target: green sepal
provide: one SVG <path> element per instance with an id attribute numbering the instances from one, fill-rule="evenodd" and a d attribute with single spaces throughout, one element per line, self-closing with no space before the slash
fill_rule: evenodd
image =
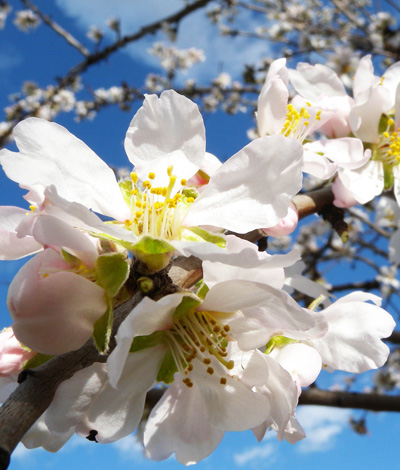
<path id="1" fill-rule="evenodd" d="M 171 352 L 168 350 L 165 355 L 159 370 L 157 377 L 157 381 L 162 383 L 168 384 L 172 383 L 174 379 L 174 375 L 178 370 L 174 360 Z"/>
<path id="2" fill-rule="evenodd" d="M 226 248 L 226 240 L 224 237 L 210 233 L 203 229 L 198 227 L 187 227 L 181 231 L 181 238 L 188 241 L 208 242 L 216 245 L 222 248 Z"/>
<path id="3" fill-rule="evenodd" d="M 145 236 L 131 248 L 135 254 L 151 271 L 156 272 L 161 270 L 168 265 L 174 253 L 175 249 L 174 247 L 164 240 L 151 238 L 153 237 Z"/>
<path id="4" fill-rule="evenodd" d="M 113 319 L 113 310 L 112 303 L 109 299 L 108 303 L 108 307 L 106 311 L 94 324 L 93 337 L 96 346 L 100 354 L 105 354 L 108 352 L 111 335 L 112 331 Z"/>
<path id="5" fill-rule="evenodd" d="M 133 339 L 129 353 L 132 353 L 156 346 L 163 342 L 164 332 L 162 331 L 156 331 L 150 335 L 142 336 L 138 336 Z"/>
<path id="6" fill-rule="evenodd" d="M 37 353 L 36 355 L 26 361 L 23 365 L 23 370 L 28 369 L 33 369 L 38 367 L 43 364 L 49 360 L 54 356 Z"/>
<path id="7" fill-rule="evenodd" d="M 266 347 L 265 354 L 269 354 L 275 347 L 282 347 L 288 344 L 293 344 L 298 342 L 298 340 L 293 339 L 277 335 L 279 336 L 275 336 L 267 343 Z"/>
<path id="8" fill-rule="evenodd" d="M 182 300 L 178 306 L 177 306 L 173 315 L 173 322 L 175 323 L 177 322 L 187 315 L 194 312 L 198 306 L 202 304 L 201 300 L 190 296 L 183 296 Z"/>
<path id="9" fill-rule="evenodd" d="M 67 263 L 72 267 L 78 266 L 81 265 L 82 262 L 77 257 L 66 251 L 62 249 L 61 252 L 62 257 L 66 263 Z"/>
<path id="10" fill-rule="evenodd" d="M 204 300 L 206 296 L 209 291 L 209 290 L 208 286 L 204 283 L 202 283 L 202 284 L 198 290 L 196 294 L 200 299 Z"/>
<path id="11" fill-rule="evenodd" d="M 394 182 L 394 178 L 393 169 L 391 165 L 383 164 L 384 180 L 384 189 L 386 190 L 390 190 L 393 186 Z"/>
<path id="12" fill-rule="evenodd" d="M 99 256 L 96 261 L 94 268 L 94 271 L 97 284 L 101 286 L 105 291 L 108 298 L 114 298 L 125 283 L 129 275 L 129 260 L 122 253 L 108 253 Z"/>

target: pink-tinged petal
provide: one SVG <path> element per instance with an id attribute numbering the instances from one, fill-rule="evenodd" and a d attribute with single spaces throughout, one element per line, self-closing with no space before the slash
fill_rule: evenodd
<path id="1" fill-rule="evenodd" d="M 85 418 L 87 411 L 95 398 L 107 381 L 107 369 L 105 365 L 101 363 L 94 363 L 94 364 L 75 373 L 72 377 L 61 383 L 56 392 L 51 404 L 44 415 L 46 425 L 51 432 L 58 433 L 67 433 L 69 429 L 73 428 Z"/>
<path id="2" fill-rule="evenodd" d="M 95 214 L 81 204 L 67 201 L 58 195 L 55 187 L 51 186 L 45 189 L 45 205 L 44 209 L 47 215 L 51 215 L 60 219 L 72 226 L 78 228 L 91 232 L 110 235 L 116 239 L 120 239 L 129 242 L 136 243 L 138 239 L 134 233 L 118 225 L 105 223 Z M 17 230 L 20 235 L 21 229 L 21 223 Z"/>
<path id="3" fill-rule="evenodd" d="M 312 384 L 316 379 L 321 371 L 322 365 L 321 357 L 315 349 L 305 344 L 299 343 L 294 344 L 289 344 L 281 348 L 276 348 L 272 351 L 271 356 L 274 359 L 286 370 L 290 373 L 293 379 L 299 387 L 306 387 Z"/>
<path id="4" fill-rule="evenodd" d="M 59 194 L 64 198 L 70 201 L 78 202 L 95 211 L 111 217 L 124 220 L 129 216 L 129 211 L 123 199 L 113 171 L 85 144 L 60 125 L 36 118 L 28 118 L 17 125 L 14 130 L 14 137 L 20 152 L 16 153 L 5 150 L 0 151 L 0 162 L 8 177 L 36 195 L 35 202 L 39 200 L 43 201 L 44 189 L 52 184 L 56 186 Z"/>
<path id="5" fill-rule="evenodd" d="M 287 87 L 282 80 L 276 77 L 270 80 L 267 79 L 259 95 L 257 109 L 257 125 L 260 136 L 264 136 L 269 134 L 274 135 L 279 135 L 286 119 L 287 111 L 287 105 L 289 96 L 289 92 Z"/>
<path id="6" fill-rule="evenodd" d="M 91 430 L 97 430 L 96 439 L 101 443 L 113 442 L 124 437 L 134 431 L 138 425 L 142 417 L 147 392 L 153 385 L 165 354 L 165 349 L 161 346 L 130 354 L 126 361 L 120 382 L 117 390 L 107 383 L 93 401 L 84 420 L 76 428 L 78 434 L 86 438 Z"/>
<path id="7" fill-rule="evenodd" d="M 312 175 L 318 178 L 326 180 L 331 178 L 335 174 L 338 169 L 338 165 L 336 163 L 332 163 L 329 159 L 317 152 L 318 152 L 316 146 L 313 144 L 319 144 L 319 141 L 317 141 L 312 143 L 304 145 L 304 164 L 303 171 Z"/>
<path id="8" fill-rule="evenodd" d="M 17 226 L 27 217 L 27 211 L 18 207 L 10 206 L 0 206 L 0 260 L 15 260 L 38 252 L 43 249 L 42 244 L 36 241 L 33 237 L 29 236 L 22 238 L 18 238 L 16 231 Z"/>
<path id="9" fill-rule="evenodd" d="M 195 464 L 212 453 L 218 445 L 224 435 L 224 431 L 216 428 L 210 424 L 202 395 L 196 384 L 189 388 L 178 379 L 164 394 L 162 398 L 153 409 L 146 423 L 144 431 L 144 443 L 146 451 L 150 458 L 157 461 L 164 460 L 175 452 L 177 461 L 185 465 Z"/>
<path id="10" fill-rule="evenodd" d="M 287 216 L 286 216 L 276 225 L 272 227 L 263 229 L 264 233 L 265 233 L 269 236 L 275 237 L 279 237 L 286 236 L 292 233 L 296 228 L 299 220 L 298 216 L 298 212 L 296 208 L 293 203 L 290 203 Z"/>
<path id="11" fill-rule="evenodd" d="M 359 373 L 380 367 L 385 363 L 389 353 L 389 348 L 380 340 L 391 334 L 395 326 L 393 318 L 384 310 L 376 305 L 364 302 L 369 300 L 375 303 L 380 300 L 376 295 L 356 292 L 342 298 L 324 310 L 320 312 L 325 318 L 329 325 L 329 330 L 323 338 L 307 342 L 320 353 L 324 364 L 332 368 L 355 373 Z"/>
<path id="12" fill-rule="evenodd" d="M 376 196 L 380 195 L 384 188 L 384 175 L 382 162 L 370 160 L 363 166 L 354 170 L 344 170 L 339 172 L 339 177 L 344 186 L 354 195 L 354 197 L 359 203 L 364 204 L 372 200 Z"/>
<path id="13" fill-rule="evenodd" d="M 273 226 L 286 216 L 291 199 L 301 189 L 302 179 L 302 146 L 298 141 L 280 136 L 269 136 L 256 139 L 224 163 L 211 178 L 209 183 L 201 194 L 192 205 L 185 220 L 185 225 L 211 225 L 231 230 L 240 233 L 246 233 L 257 228 L 265 228 Z"/>
<path id="14" fill-rule="evenodd" d="M 346 95 L 346 91 L 343 83 L 333 70 L 321 64 L 311 65 L 307 63 L 298 63 L 296 70 L 289 70 L 289 76 L 292 84 L 296 91 L 306 99 L 311 101 L 320 99 L 322 96 L 337 97 Z"/>
<path id="15" fill-rule="evenodd" d="M 14 322 L 12 326 L 16 337 L 24 344 L 36 351 L 44 354 L 57 355 L 78 349 L 91 337 L 95 321 L 106 311 L 107 307 L 104 290 L 96 284 L 79 275 L 65 271 L 69 267 L 58 254 L 52 250 L 47 249 L 30 260 L 21 268 L 11 283 L 8 291 L 7 304 Z"/>
<path id="16" fill-rule="evenodd" d="M 117 387 L 122 374 L 124 365 L 127 357 L 134 337 L 149 335 L 156 331 L 162 330 L 166 330 L 173 325 L 173 315 L 176 308 L 182 300 L 184 294 L 172 294 L 155 301 L 148 297 L 144 297 L 139 304 L 135 307 L 121 324 L 116 337 L 117 345 L 108 358 L 110 384 L 115 387 Z"/>
<path id="17" fill-rule="evenodd" d="M 337 207 L 344 208 L 348 208 L 352 207 L 358 203 L 354 196 L 352 192 L 351 192 L 344 186 L 339 177 L 337 177 L 334 181 L 331 188 L 334 195 L 334 199 L 333 204 Z"/>
<path id="18" fill-rule="evenodd" d="M 87 267 L 92 268 L 98 256 L 97 240 L 93 238 L 60 219 L 49 215 L 42 215 L 37 217 L 32 228 L 32 235 L 37 241 L 45 245 L 51 245 L 62 248 L 79 258 Z"/>
<path id="19" fill-rule="evenodd" d="M 177 176 L 179 182 L 182 178 L 187 179 L 194 175 L 200 167 L 205 153 L 205 130 L 202 117 L 197 105 L 190 100 L 172 90 L 163 91 L 159 99 L 156 95 L 147 95 L 142 106 L 134 117 L 128 129 L 125 141 L 125 149 L 129 159 L 134 166 L 137 173 L 142 180 L 147 180 L 149 172 L 153 172 L 157 175 L 153 181 L 156 186 L 168 186 L 169 180 L 166 169 L 173 164 L 173 174 Z"/>
<path id="20" fill-rule="evenodd" d="M 36 355 L 36 352 L 27 350 L 26 348 L 23 348 L 19 341 L 15 337 L 12 328 L 5 328 L 0 333 L 0 377 L 4 377 L 13 374 L 17 374 L 22 371 L 24 363 L 31 358 Z"/>

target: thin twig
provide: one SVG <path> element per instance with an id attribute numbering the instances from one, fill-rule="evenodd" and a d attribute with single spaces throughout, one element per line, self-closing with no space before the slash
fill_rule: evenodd
<path id="1" fill-rule="evenodd" d="M 90 53 L 77 39 L 72 36 L 72 34 L 67 31 L 54 21 L 48 16 L 41 12 L 37 6 L 30 2 L 30 0 L 21 0 L 23 4 L 24 4 L 41 18 L 41 20 L 57 33 L 59 35 L 64 38 L 66 42 L 75 48 L 80 52 L 87 58 L 90 54 Z"/>

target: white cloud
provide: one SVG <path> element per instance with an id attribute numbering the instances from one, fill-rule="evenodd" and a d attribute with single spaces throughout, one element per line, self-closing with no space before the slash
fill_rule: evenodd
<path id="1" fill-rule="evenodd" d="M 134 435 L 129 435 L 117 441 L 112 444 L 113 447 L 116 448 L 123 457 L 132 460 L 140 460 L 144 459 L 143 448 L 142 444 L 138 440 Z"/>
<path id="2" fill-rule="evenodd" d="M 243 466 L 247 465 L 251 462 L 262 460 L 271 457 L 274 452 L 274 444 L 265 444 L 263 445 L 255 446 L 242 452 L 234 455 L 235 464 L 239 466 Z"/>
<path id="3" fill-rule="evenodd" d="M 205 10 L 200 10 L 191 15 L 181 23 L 177 40 L 173 45 L 180 49 L 186 49 L 194 47 L 204 50 L 207 59 L 205 63 L 201 63 L 194 66 L 189 73 L 190 77 L 200 81 L 215 77 L 222 71 L 229 73 L 235 78 L 239 78 L 243 63 L 250 63 L 268 54 L 270 50 L 267 42 L 240 37 L 221 37 L 218 28 L 211 24 L 205 16 Z M 107 19 L 114 17 L 121 20 L 121 28 L 123 33 L 133 33 L 143 26 L 163 18 L 181 9 L 184 4 L 183 0 L 148 0 L 144 3 L 140 0 L 135 0 L 128 2 L 124 0 L 116 0 L 112 2 L 104 0 L 56 0 L 57 5 L 63 10 L 65 14 L 73 18 L 85 32 L 91 25 L 104 26 Z M 154 67 L 158 67 L 158 61 L 147 53 L 153 42 L 166 39 L 164 35 L 157 34 L 153 36 L 149 36 L 138 42 L 130 45 L 126 48 L 126 52 L 132 57 Z M 235 26 L 239 29 L 253 28 L 261 24 L 265 26 L 267 20 L 261 15 L 255 17 L 251 12 L 243 11 L 239 17 L 239 21 Z M 182 74 L 181 79 L 186 79 Z M 106 31 L 106 26 L 102 29 Z"/>
<path id="4" fill-rule="evenodd" d="M 306 406 L 298 409 L 297 413 L 297 417 L 300 423 L 303 427 L 306 433 L 306 438 L 299 443 L 295 444 L 298 451 L 303 452 L 322 452 L 331 449 L 335 443 L 335 438 L 347 428 L 349 419 L 351 414 L 350 410 L 332 408 L 328 407 L 312 406 Z"/>

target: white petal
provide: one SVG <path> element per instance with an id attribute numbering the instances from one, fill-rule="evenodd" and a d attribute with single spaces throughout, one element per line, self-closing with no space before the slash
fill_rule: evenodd
<path id="1" fill-rule="evenodd" d="M 382 162 L 370 160 L 363 166 L 354 170 L 344 170 L 339 172 L 339 177 L 344 186 L 354 195 L 354 197 L 359 203 L 364 204 L 370 201 L 376 196 L 381 194 L 384 188 L 384 180 L 383 167 Z"/>
<path id="2" fill-rule="evenodd" d="M 231 230 L 240 233 L 245 233 L 257 228 L 267 228 L 277 224 L 287 213 L 291 200 L 301 187 L 302 146 L 298 141 L 280 136 L 268 136 L 257 139 L 249 144 L 223 164 L 211 178 L 209 183 L 201 194 L 192 205 L 185 222 L 186 225 L 211 225 Z"/>
<path id="3" fill-rule="evenodd" d="M 0 260 L 15 260 L 38 252 L 43 249 L 42 245 L 36 241 L 33 237 L 29 236 L 22 238 L 17 237 L 16 229 L 22 219 L 23 220 L 27 215 L 27 211 L 18 207 L 8 206 L 0 206 Z"/>
<path id="4" fill-rule="evenodd" d="M 309 344 L 316 348 L 322 357 L 323 363 L 335 369 L 356 373 L 360 373 L 364 371 L 381 367 L 386 360 L 390 349 L 379 339 L 388 337 L 393 331 L 395 324 L 392 316 L 378 306 L 363 302 L 367 300 L 376 301 L 376 296 L 356 292 L 351 295 L 344 297 L 321 312 L 324 316 L 329 325 L 329 330 L 323 338 L 309 341 Z"/>
<path id="5" fill-rule="evenodd" d="M 83 420 L 92 402 L 103 386 L 107 381 L 107 370 L 105 364 L 95 363 L 93 365 L 81 370 L 76 373 L 69 379 L 61 383 L 57 390 L 50 406 L 45 413 L 45 420 L 46 424 L 51 431 L 57 433 L 66 433 L 72 427 L 74 428 L 77 424 Z"/>
<path id="6" fill-rule="evenodd" d="M 178 181 L 183 178 L 187 179 L 194 175 L 200 167 L 205 153 L 205 130 L 202 117 L 196 104 L 172 90 L 163 91 L 159 99 L 156 95 L 147 95 L 143 104 L 132 120 L 125 139 L 125 148 L 129 159 L 135 166 L 135 170 L 143 181 L 148 179 L 148 172 L 157 173 L 154 182 L 156 186 L 168 186 L 169 178 L 167 174 L 168 166 L 173 165 L 173 174 L 177 176 Z"/>
<path id="7" fill-rule="evenodd" d="M 73 435 L 74 431 L 73 428 L 62 434 L 51 433 L 44 422 L 44 415 L 42 415 L 25 434 L 21 441 L 25 446 L 26 448 L 31 449 L 39 447 L 42 447 L 48 451 L 53 452 L 57 452 L 69 439 Z"/>
<path id="8" fill-rule="evenodd" d="M 160 461 L 169 457 L 172 453 L 176 453 L 176 460 L 185 465 L 193 464 L 203 459 L 213 452 L 221 440 L 224 434 L 223 430 L 217 429 L 210 424 L 203 399 L 199 389 L 195 383 L 190 389 L 179 380 L 169 387 L 161 399 L 153 409 L 147 421 L 144 432 L 144 445 L 149 456 L 154 460 Z"/>
<path id="9" fill-rule="evenodd" d="M 287 87 L 281 79 L 276 77 L 271 80 L 267 80 L 262 89 L 258 98 L 257 113 L 257 125 L 260 136 L 264 136 L 268 134 L 275 135 L 280 134 L 287 115 L 287 105 L 289 96 L 289 92 Z"/>
<path id="10" fill-rule="evenodd" d="M 84 436 L 93 429 L 99 433 L 95 436 L 99 442 L 104 443 L 112 442 L 126 436 L 135 430 L 142 416 L 147 392 L 153 385 L 165 353 L 163 346 L 152 348 L 130 354 L 126 362 L 117 390 L 107 383 L 93 401 L 84 422 L 77 427 L 77 433 Z"/>
<path id="11" fill-rule="evenodd" d="M 28 118 L 17 125 L 14 130 L 14 136 L 20 152 L 16 153 L 5 150 L 0 151 L 0 161 L 7 176 L 14 181 L 18 182 L 22 187 L 33 191 L 42 201 L 44 189 L 51 184 L 55 185 L 59 194 L 67 200 L 78 202 L 95 211 L 119 219 L 124 220 L 129 217 L 129 211 L 123 199 L 113 171 L 85 144 L 60 125 L 36 118 Z"/>
<path id="12" fill-rule="evenodd" d="M 315 349 L 302 343 L 297 343 L 293 344 L 289 344 L 281 348 L 275 348 L 270 355 L 286 370 L 290 373 L 294 381 L 302 387 L 307 387 L 315 381 L 321 371 L 322 363 L 321 357 Z"/>
<path id="13" fill-rule="evenodd" d="M 184 294 L 172 294 L 162 298 L 158 301 L 154 301 L 148 297 L 144 297 L 141 301 L 129 314 L 121 324 L 116 337 L 117 345 L 110 355 L 108 359 L 110 383 L 116 387 L 120 379 L 122 372 L 133 338 L 137 336 L 142 336 L 149 335 L 156 331 L 170 328 L 173 324 L 172 317 L 176 308 L 182 300 Z"/>
<path id="14" fill-rule="evenodd" d="M 297 70 L 289 70 L 290 81 L 297 92 L 305 98 L 309 100 L 317 100 L 323 96 L 342 96 L 346 95 L 344 84 L 333 70 L 321 64 L 311 65 L 307 63 L 298 63 L 296 69 Z"/>

